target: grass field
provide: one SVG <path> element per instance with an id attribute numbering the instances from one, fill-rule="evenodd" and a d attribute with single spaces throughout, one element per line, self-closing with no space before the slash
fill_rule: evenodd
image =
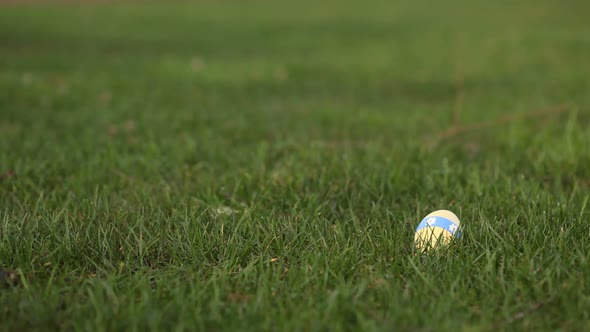
<path id="1" fill-rule="evenodd" d="M 589 1 L 445 1 L 296 2 L 235 0 L 150 4 L 13 5 L 0 7 L 0 330 L 179 331 L 338 331 L 342 330 L 391 331 L 582 331 L 590 327 L 590 44 Z M 451 209 L 462 219 L 464 238 L 430 255 L 414 255 L 412 234 L 423 216 L 437 209 Z"/>

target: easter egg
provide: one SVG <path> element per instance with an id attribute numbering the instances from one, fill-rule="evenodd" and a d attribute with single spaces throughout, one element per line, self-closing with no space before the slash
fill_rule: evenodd
<path id="1" fill-rule="evenodd" d="M 423 252 L 449 244 L 453 239 L 461 237 L 459 218 L 452 212 L 447 210 L 438 210 L 427 215 L 420 223 L 416 229 L 414 238 L 415 248 L 419 251 Z"/>

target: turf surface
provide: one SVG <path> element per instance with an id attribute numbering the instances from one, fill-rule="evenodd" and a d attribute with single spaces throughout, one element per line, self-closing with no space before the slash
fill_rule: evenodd
<path id="1" fill-rule="evenodd" d="M 83 330 L 136 331 L 151 330 L 258 331 L 262 330 L 491 331 L 497 330 L 582 331 L 590 325 L 590 205 L 590 82 L 588 1 L 503 1 L 395 2 L 235 1 L 164 4 L 0 6 L 0 330 Z M 425 214 L 438 209 L 451 209 L 461 218 L 465 236 L 445 250 L 428 255 L 414 255 L 413 231 Z"/>

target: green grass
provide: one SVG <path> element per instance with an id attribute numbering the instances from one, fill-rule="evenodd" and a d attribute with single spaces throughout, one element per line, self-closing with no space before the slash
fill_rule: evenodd
<path id="1" fill-rule="evenodd" d="M 18 281 L 0 280 L 0 330 L 79 330 L 140 331 L 147 330 L 260 331 L 369 330 L 384 331 L 492 331 L 500 329 L 539 331 L 582 331 L 590 325 L 590 120 L 589 3 L 585 1 L 450 2 L 316 2 L 236 1 L 165 5 L 11 6 L 0 10 L 0 270 L 16 273 Z M 447 249 L 425 256 L 413 255 L 413 231 L 425 214 L 438 209 L 451 209 L 461 218 L 465 236 Z M 570 105 L 565 113 L 489 126 L 433 143 L 452 124 L 453 112 L 458 108 L 461 126 L 564 104 Z"/>

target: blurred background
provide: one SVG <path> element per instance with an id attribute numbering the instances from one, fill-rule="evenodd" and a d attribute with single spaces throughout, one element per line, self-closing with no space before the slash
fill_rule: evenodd
<path id="1" fill-rule="evenodd" d="M 190 174 L 205 172 L 218 179 L 243 167 L 245 173 L 270 172 L 280 179 L 298 167 L 287 156 L 296 154 L 303 167 L 329 160 L 332 153 L 367 151 L 391 157 L 416 149 L 443 149 L 440 155 L 474 159 L 481 151 L 495 152 L 510 149 L 525 153 L 526 147 L 547 144 L 547 140 L 573 110 L 577 110 L 577 121 L 586 121 L 589 101 L 588 57 L 590 53 L 588 13 L 590 6 L 584 1 L 414 1 L 171 1 L 3 1 L 0 10 L 0 122 L 2 163 L 8 169 L 34 173 L 39 179 L 88 189 L 97 183 L 113 183 L 114 173 L 137 174 L 146 179 L 163 176 L 183 182 Z M 511 121 L 513 114 L 525 116 L 524 120 Z"/>

